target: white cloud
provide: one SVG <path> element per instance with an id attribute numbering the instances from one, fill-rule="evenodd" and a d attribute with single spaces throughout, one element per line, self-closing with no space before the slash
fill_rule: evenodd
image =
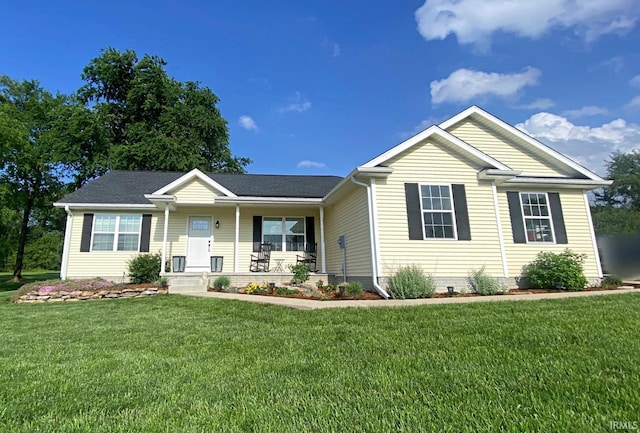
<path id="1" fill-rule="evenodd" d="M 636 75 L 636 76 L 632 78 L 629 82 L 630 85 L 634 87 L 640 87 L 640 75 Z"/>
<path id="2" fill-rule="evenodd" d="M 247 130 L 252 130 L 257 131 L 258 127 L 254 120 L 249 116 L 245 115 L 240 116 L 240 117 L 238 122 L 241 127 Z"/>
<path id="3" fill-rule="evenodd" d="M 550 108 L 556 105 L 553 100 L 546 98 L 539 98 L 528 104 L 519 105 L 515 108 L 533 110 L 542 110 Z"/>
<path id="4" fill-rule="evenodd" d="M 416 10 L 415 16 L 420 34 L 427 40 L 444 39 L 450 34 L 455 34 L 460 44 L 474 44 L 483 49 L 490 45 L 493 33 L 498 32 L 510 33 L 520 37 L 537 38 L 553 29 L 571 29 L 586 42 L 590 42 L 605 34 L 622 34 L 631 30 L 640 16 L 640 3 L 636 0 L 609 0 L 603 1 L 583 0 L 426 0 L 423 6 Z"/>
<path id="5" fill-rule="evenodd" d="M 432 102 L 436 104 L 443 102 L 465 102 L 483 95 L 493 95 L 501 97 L 511 97 L 516 95 L 523 87 L 537 84 L 541 73 L 537 68 L 528 67 L 521 73 L 490 73 L 462 68 L 455 71 L 445 79 L 430 82 Z"/>
<path id="6" fill-rule="evenodd" d="M 333 47 L 332 57 L 337 57 L 341 55 L 341 48 L 339 44 L 334 42 Z"/>
<path id="7" fill-rule="evenodd" d="M 625 105 L 625 108 L 630 109 L 636 109 L 640 108 L 640 95 L 635 97 L 634 97 L 629 103 Z"/>
<path id="8" fill-rule="evenodd" d="M 284 106 L 279 109 L 280 112 L 294 111 L 298 112 L 302 112 L 306 111 L 310 109 L 312 104 L 305 98 L 303 98 L 300 92 L 296 92 L 294 96 L 288 98 L 288 105 Z"/>
<path id="9" fill-rule="evenodd" d="M 322 168 L 327 167 L 325 163 L 308 160 L 302 160 L 304 161 L 300 161 L 297 165 L 298 168 Z"/>
<path id="10" fill-rule="evenodd" d="M 593 116 L 603 114 L 607 114 L 608 110 L 605 108 L 592 105 L 588 105 L 590 106 L 585 106 L 579 109 L 567 110 L 563 111 L 561 114 L 566 117 L 573 118 L 577 118 L 589 116 Z"/>
<path id="11" fill-rule="evenodd" d="M 614 151 L 627 152 L 636 149 L 640 149 L 640 124 L 628 123 L 623 119 L 617 119 L 605 124 L 593 127 L 584 125 L 576 125 L 564 117 L 546 112 L 539 112 L 522 123 L 515 125 L 522 131 L 544 142 L 560 152 L 574 159 L 586 167 L 597 172 L 602 175 L 606 174 L 605 162 Z"/>

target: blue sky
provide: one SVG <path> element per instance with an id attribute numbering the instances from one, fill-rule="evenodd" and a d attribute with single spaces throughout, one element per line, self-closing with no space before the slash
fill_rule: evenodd
<path id="1" fill-rule="evenodd" d="M 104 48 L 133 49 L 141 56 L 146 53 L 164 57 L 170 75 L 180 80 L 199 81 L 219 95 L 222 115 L 228 120 L 232 153 L 253 158 L 250 173 L 325 174 L 345 175 L 354 168 L 432 124 L 437 123 L 475 104 L 604 175 L 603 163 L 610 153 L 640 148 L 640 2 L 636 0 L 547 0 L 525 1 L 504 0 L 300 1 L 175 1 L 101 2 L 69 1 L 43 2 L 26 1 L 0 3 L 0 73 L 16 79 L 38 79 L 48 90 L 71 93 L 81 85 L 81 69 Z"/>

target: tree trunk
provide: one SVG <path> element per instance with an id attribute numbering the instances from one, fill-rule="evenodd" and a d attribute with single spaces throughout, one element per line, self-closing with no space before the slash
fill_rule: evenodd
<path id="1" fill-rule="evenodd" d="M 25 249 L 29 230 L 29 220 L 34 204 L 36 195 L 39 192 L 41 184 L 41 179 L 39 175 L 34 188 L 31 190 L 26 202 L 18 240 L 18 247 L 16 255 L 16 261 L 13 273 L 12 281 L 17 282 L 22 279 L 22 272 Z"/>

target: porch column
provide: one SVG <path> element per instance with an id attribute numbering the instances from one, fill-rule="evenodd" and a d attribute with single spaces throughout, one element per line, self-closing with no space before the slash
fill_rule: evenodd
<path id="1" fill-rule="evenodd" d="M 240 211 L 240 206 L 236 204 L 235 215 L 235 231 L 234 254 L 234 273 L 238 273 L 238 263 L 239 233 Z"/>
<path id="2" fill-rule="evenodd" d="M 161 265 L 161 269 L 163 274 L 167 272 L 166 267 L 166 258 L 167 242 L 168 232 L 169 210 L 169 205 L 165 204 L 164 220 L 163 233 L 163 242 L 161 260 L 162 260 Z"/>
<path id="3" fill-rule="evenodd" d="M 320 206 L 319 210 L 320 218 L 320 243 L 321 261 L 322 265 L 321 266 L 321 272 L 326 273 L 325 253 L 325 249 L 324 226 L 324 207 Z"/>

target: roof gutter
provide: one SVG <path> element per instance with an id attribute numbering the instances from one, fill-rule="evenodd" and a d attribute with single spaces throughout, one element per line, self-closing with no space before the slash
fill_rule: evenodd
<path id="1" fill-rule="evenodd" d="M 351 182 L 366 189 L 367 193 L 368 214 L 369 220 L 371 249 L 372 269 L 372 283 L 378 294 L 385 299 L 389 299 L 390 295 L 378 284 L 379 271 L 377 266 L 379 254 L 378 243 L 377 245 L 375 231 L 376 227 L 374 225 L 375 223 L 373 215 L 374 210 L 373 205 L 374 198 L 372 194 L 372 189 L 370 185 L 357 181 L 352 174 L 349 178 Z"/>

